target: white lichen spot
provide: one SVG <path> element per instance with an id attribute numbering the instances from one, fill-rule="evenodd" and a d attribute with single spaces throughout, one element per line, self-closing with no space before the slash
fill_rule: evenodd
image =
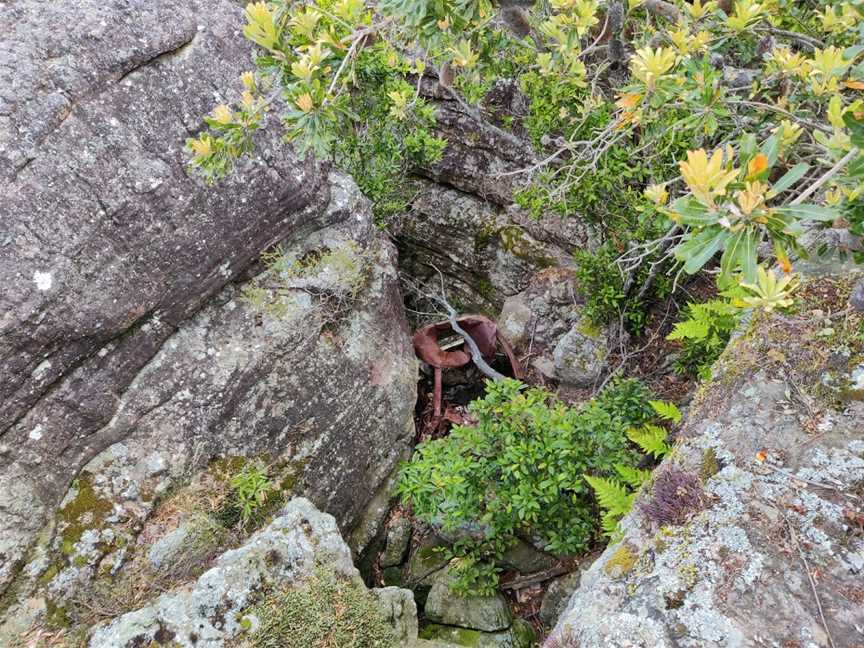
<path id="1" fill-rule="evenodd" d="M 32 429 L 28 435 L 31 440 L 38 441 L 43 437 L 43 428 L 41 424 L 38 424 Z"/>
<path id="2" fill-rule="evenodd" d="M 49 290 L 52 286 L 53 282 L 53 278 L 50 272 L 34 271 L 33 280 L 38 290 L 43 291 Z"/>
<path id="3" fill-rule="evenodd" d="M 30 375 L 36 380 L 40 380 L 49 369 L 51 368 L 52 364 L 49 360 L 45 360 L 38 365 L 33 371 Z"/>

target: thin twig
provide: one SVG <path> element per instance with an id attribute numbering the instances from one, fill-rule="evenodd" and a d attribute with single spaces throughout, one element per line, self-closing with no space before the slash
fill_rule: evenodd
<path id="1" fill-rule="evenodd" d="M 448 319 L 452 329 L 464 339 L 469 348 L 473 362 L 482 373 L 493 380 L 497 381 L 505 379 L 506 377 L 491 367 L 485 360 L 477 344 L 474 340 L 458 323 L 458 313 L 446 299 L 446 294 L 445 283 L 443 273 L 434 264 L 430 264 L 433 269 L 435 269 L 439 276 L 441 285 L 441 296 L 430 294 L 425 295 L 446 309 L 448 315 Z"/>
<path id="2" fill-rule="evenodd" d="M 794 528 L 785 513 L 782 509 L 778 509 L 787 525 L 791 539 L 797 550 L 804 567 L 817 607 L 821 621 L 823 627 L 827 636 L 831 648 L 836 648 L 827 623 L 819 595 L 806 556 L 799 543 Z"/>
<path id="3" fill-rule="evenodd" d="M 812 129 L 819 130 L 828 134 L 833 132 L 831 129 L 821 124 L 805 119 L 786 110 L 778 106 L 761 102 L 746 100 L 730 100 L 726 102 L 731 104 L 763 109 L 783 115 L 799 123 Z"/>
<path id="4" fill-rule="evenodd" d="M 798 205 L 815 192 L 831 178 L 835 175 L 850 161 L 860 152 L 857 147 L 853 147 L 845 156 L 835 163 L 836 164 L 788 205 Z"/>

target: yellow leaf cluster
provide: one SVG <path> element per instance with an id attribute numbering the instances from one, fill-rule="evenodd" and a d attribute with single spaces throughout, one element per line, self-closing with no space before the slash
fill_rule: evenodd
<path id="1" fill-rule="evenodd" d="M 703 204 L 709 207 L 714 207 L 714 198 L 725 195 L 726 187 L 738 176 L 738 171 L 732 168 L 724 164 L 722 151 L 718 149 L 709 158 L 704 148 L 687 152 L 687 161 L 680 161 L 679 166 L 684 180 L 693 195 Z"/>

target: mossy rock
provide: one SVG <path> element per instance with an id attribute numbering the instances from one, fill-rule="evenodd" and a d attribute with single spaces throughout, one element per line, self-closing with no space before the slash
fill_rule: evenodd
<path id="1" fill-rule="evenodd" d="M 248 612 L 247 617 L 257 619 L 258 625 L 246 644 L 250 648 L 306 648 L 317 645 L 339 648 L 397 648 L 397 638 L 381 612 L 377 600 L 360 582 L 335 575 L 322 566 L 317 568 L 311 578 L 301 586 L 271 593 L 263 601 Z"/>
<path id="2" fill-rule="evenodd" d="M 518 620 L 506 631 L 492 633 L 446 625 L 436 624 L 427 625 L 420 633 L 420 638 L 423 639 L 472 648 L 530 648 L 536 645 L 536 637 L 530 626 L 522 620 Z"/>
<path id="3" fill-rule="evenodd" d="M 622 543 L 615 551 L 603 566 L 604 573 L 611 578 L 616 579 L 622 578 L 631 572 L 637 561 L 639 556 L 636 550 L 626 543 Z"/>

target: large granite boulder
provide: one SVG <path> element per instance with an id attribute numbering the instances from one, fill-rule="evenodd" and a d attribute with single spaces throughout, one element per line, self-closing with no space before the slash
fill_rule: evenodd
<path id="1" fill-rule="evenodd" d="M 281 143 L 279 125 L 260 135 L 256 154 L 217 187 L 209 188 L 186 172 L 182 143 L 250 64 L 250 50 L 239 35 L 241 8 L 228 0 L 15 1 L 0 5 L 3 42 L 0 75 L 0 392 L 0 592 L 6 590 L 0 614 L 40 583 L 91 577 L 106 556 L 133 539 L 163 494 L 219 458 L 254 457 L 291 468 L 285 489 L 305 494 L 350 531 L 411 441 L 416 367 L 397 283 L 394 250 L 373 227 L 368 204 L 349 180 L 291 154 Z M 280 242 L 289 262 L 326 258 L 331 251 L 346 250 L 338 267 L 354 269 L 347 279 L 323 263 L 301 282 L 276 288 L 287 306 L 280 315 L 256 313 L 244 297 L 243 286 L 261 272 L 260 253 Z M 350 296 L 332 310 L 322 295 Z"/>
<path id="2" fill-rule="evenodd" d="M 756 314 L 740 336 L 736 337 L 714 368 L 714 378 L 696 395 L 675 451 L 663 462 L 623 523 L 623 534 L 586 573 L 546 644 L 549 648 L 616 646 L 650 647 L 855 646 L 864 642 L 864 588 L 864 525 L 864 406 L 858 386 L 864 371 L 864 315 L 845 307 L 856 277 L 845 274 L 811 279 L 797 293 L 803 303 L 792 314 Z"/>

